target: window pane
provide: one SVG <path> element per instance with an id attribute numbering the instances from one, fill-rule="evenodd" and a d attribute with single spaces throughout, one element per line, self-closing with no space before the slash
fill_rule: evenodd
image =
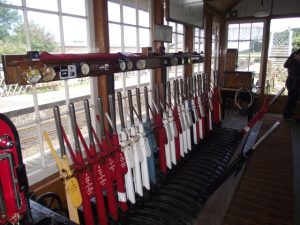
<path id="1" fill-rule="evenodd" d="M 35 12 L 28 11 L 29 27 L 32 50 L 44 51 L 53 52 L 60 52 L 60 38 L 59 23 L 58 16 L 55 15 Z"/>
<path id="2" fill-rule="evenodd" d="M 183 35 L 177 35 L 177 51 L 183 51 Z"/>
<path id="3" fill-rule="evenodd" d="M 238 42 L 236 41 L 229 41 L 227 44 L 227 48 L 233 49 L 232 48 L 238 49 Z"/>
<path id="4" fill-rule="evenodd" d="M 179 66 L 177 66 L 177 77 L 182 76 L 183 76 L 184 67 L 181 65 Z"/>
<path id="5" fill-rule="evenodd" d="M 176 24 L 172 22 L 169 22 L 168 25 L 169 26 L 173 27 L 172 28 L 172 32 L 176 32 Z"/>
<path id="6" fill-rule="evenodd" d="M 115 73 L 114 76 L 114 85 L 115 91 L 119 90 L 118 91 L 122 89 L 123 85 L 123 78 L 124 74 L 122 73 Z"/>
<path id="7" fill-rule="evenodd" d="M 135 49 L 137 45 L 136 40 L 136 27 L 126 26 L 124 26 L 124 45 L 127 47 L 135 47 Z"/>
<path id="8" fill-rule="evenodd" d="M 8 4 L 21 6 L 22 5 L 21 0 L 0 0 L 0 3 L 3 3 Z"/>
<path id="9" fill-rule="evenodd" d="M 1 29 L 0 30 L 0 54 L 24 54 L 26 51 L 25 37 L 24 32 L 24 28 L 23 15 L 21 10 L 12 9 L 1 7 L 0 6 L 0 10 L 4 13 L 0 19 L 0 25 Z M 0 60 L 1 62 L 1 57 Z"/>
<path id="10" fill-rule="evenodd" d="M 239 57 L 238 60 L 238 70 L 241 71 L 248 71 L 249 63 L 249 58 L 247 58 Z"/>
<path id="11" fill-rule="evenodd" d="M 129 24 L 136 25 L 136 9 L 131 7 L 125 6 L 123 6 L 123 22 L 127 24 Z"/>
<path id="12" fill-rule="evenodd" d="M 141 70 L 140 73 L 140 84 L 144 84 L 148 83 L 149 84 L 150 82 L 151 70 Z"/>
<path id="13" fill-rule="evenodd" d="M 177 24 L 177 32 L 183 34 L 183 29 L 184 29 L 182 24 Z"/>
<path id="14" fill-rule="evenodd" d="M 140 47 L 146 47 L 151 46 L 150 39 L 150 30 L 148 29 L 140 28 L 139 31 L 139 37 Z"/>
<path id="15" fill-rule="evenodd" d="M 238 40 L 239 38 L 239 24 L 229 24 L 228 29 L 228 40 Z"/>
<path id="16" fill-rule="evenodd" d="M 88 77 L 84 78 L 81 78 L 71 79 L 67 81 L 68 83 L 69 88 L 69 92 L 70 98 L 77 98 L 81 96 L 89 96 L 90 94 L 90 78 Z"/>
<path id="17" fill-rule="evenodd" d="M 126 88 L 128 88 L 132 87 L 137 86 L 138 82 L 138 71 L 134 71 L 132 72 L 128 72 L 125 74 L 126 78 Z"/>
<path id="18" fill-rule="evenodd" d="M 248 23 L 244 24 L 240 24 L 240 30 L 239 39 L 242 40 L 249 40 L 251 36 L 250 33 L 251 35 L 251 23 Z"/>
<path id="19" fill-rule="evenodd" d="M 194 36 L 199 37 L 200 35 L 200 29 L 198 28 L 194 28 Z"/>
<path id="20" fill-rule="evenodd" d="M 121 49 L 121 26 L 116 24 L 113 24 L 109 23 L 109 40 L 110 44 L 111 52 L 117 52 L 112 50 L 115 48 Z"/>
<path id="21" fill-rule="evenodd" d="M 80 15 L 84 16 L 86 15 L 85 10 L 85 0 L 75 0 L 77 1 L 71 0 L 61 0 L 62 10 L 62 12 L 72 14 Z"/>
<path id="22" fill-rule="evenodd" d="M 47 10 L 52 11 L 56 11 L 58 10 L 57 5 L 57 0 L 49 0 L 45 1 L 37 0 L 26 0 L 26 3 L 28 7 L 34 8 Z"/>
<path id="23" fill-rule="evenodd" d="M 120 5 L 115 3 L 113 3 L 109 1 L 108 2 L 108 17 L 109 21 L 120 22 Z"/>
<path id="24" fill-rule="evenodd" d="M 77 47 L 87 46 L 87 37 L 86 20 L 84 19 L 77 18 L 64 16 L 63 19 L 64 39 L 66 47 L 67 48 L 68 46 L 73 47 L 79 46 Z M 77 31 L 80 30 L 80 32 Z"/>
<path id="25" fill-rule="evenodd" d="M 171 66 L 173 67 L 169 67 L 167 68 L 168 72 L 168 78 L 170 81 L 171 78 L 175 78 L 175 69 L 176 71 L 175 66 Z"/>
<path id="26" fill-rule="evenodd" d="M 262 40 L 263 36 L 263 23 L 253 23 L 252 26 L 251 35 L 251 39 L 254 40 Z"/>
<path id="27" fill-rule="evenodd" d="M 138 11 L 139 19 L 139 26 L 148 27 L 150 27 L 149 16 L 149 12 L 144 11 L 140 10 Z"/>

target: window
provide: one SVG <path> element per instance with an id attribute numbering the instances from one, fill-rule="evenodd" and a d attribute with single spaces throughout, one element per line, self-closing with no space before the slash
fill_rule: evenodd
<path id="1" fill-rule="evenodd" d="M 152 47 L 151 32 L 151 0 L 108 0 L 108 7 L 109 32 L 110 50 L 111 53 L 120 52 L 127 52 L 134 53 L 141 52 L 142 47 Z M 132 90 L 133 97 L 133 101 L 135 104 L 135 87 L 150 86 L 152 70 L 141 70 L 139 71 L 135 71 L 123 73 L 118 73 L 114 74 L 114 82 L 115 92 L 119 91 L 123 91 L 123 97 L 126 97 L 128 89 Z M 142 109 L 143 116 L 145 114 L 144 100 L 143 93 L 143 88 L 140 88 Z M 123 103 L 125 120 L 129 113 L 126 109 L 126 103 Z M 149 100 L 150 98 L 152 89 L 148 88 L 149 94 Z M 116 116 L 117 123 L 120 123 L 119 116 Z M 116 102 L 116 111 L 118 111 L 118 106 Z M 115 113 L 118 115 L 118 112 Z"/>
<path id="2" fill-rule="evenodd" d="M 118 52 L 129 52 L 133 53 L 140 52 L 142 47 L 147 47 L 151 46 L 151 30 L 150 26 L 151 10 L 151 0 L 108 0 L 108 7 L 109 31 L 110 51 L 111 53 Z M 137 86 L 150 84 L 151 72 L 150 70 L 143 70 L 141 71 L 128 72 L 124 75 L 125 73 L 115 74 L 115 89 L 124 91 L 128 88 L 131 89 Z"/>
<path id="3" fill-rule="evenodd" d="M 204 29 L 194 28 L 193 41 L 193 51 L 196 51 L 198 53 L 204 53 L 205 39 L 204 33 Z M 199 63 L 197 64 L 193 64 L 193 73 L 205 72 L 204 71 L 204 65 L 203 63 Z"/>
<path id="4" fill-rule="evenodd" d="M 268 52 L 267 70 L 265 90 L 266 93 L 273 94 L 277 93 L 281 88 L 285 86 L 285 82 L 287 77 L 287 69 L 283 67 L 286 60 L 292 52 L 300 48 L 300 17 L 292 18 L 272 19 L 270 29 L 270 36 Z"/>
<path id="5" fill-rule="evenodd" d="M 262 50 L 263 30 L 264 26 L 263 22 L 256 22 L 250 23 L 244 22 L 246 23 L 239 23 L 229 24 L 228 27 L 227 48 L 232 49 L 230 48 L 238 49 L 238 66 L 237 70 L 242 71 L 249 71 L 254 72 L 254 84 L 259 80 L 261 60 Z"/>
<path id="6" fill-rule="evenodd" d="M 168 43 L 166 47 L 166 53 L 176 53 L 180 51 L 184 52 L 184 28 L 182 24 L 166 21 L 165 20 L 165 24 L 172 27 L 172 43 Z M 176 79 L 179 77 L 183 77 L 184 70 L 184 66 L 183 65 L 180 65 L 176 66 L 168 67 L 167 70 L 168 78 L 169 80 Z"/>
<path id="7" fill-rule="evenodd" d="M 59 105 L 65 127 L 69 131 L 67 116 L 67 106 L 69 102 L 74 102 L 78 116 L 78 123 L 83 126 L 84 117 L 82 116 L 83 110 L 82 100 L 85 98 L 90 98 L 91 93 L 90 78 L 44 83 L 33 86 L 6 85 L 4 82 L 4 76 L 1 67 L 0 84 L 0 112 L 6 114 L 14 122 L 20 135 L 23 158 L 25 162 L 30 184 L 32 184 L 42 179 L 51 173 L 57 170 L 54 161 L 47 144 L 44 142 L 42 132 L 47 130 L 56 147 L 58 144 L 52 109 L 54 105 Z M 86 6 L 89 1 L 81 0 L 74 1 L 68 0 L 51 0 L 47 1 L 29 0 L 0 0 L 0 54 L 26 54 L 27 50 L 47 51 L 53 53 L 73 53 L 88 52 L 90 48 L 89 32 L 89 20 Z"/>

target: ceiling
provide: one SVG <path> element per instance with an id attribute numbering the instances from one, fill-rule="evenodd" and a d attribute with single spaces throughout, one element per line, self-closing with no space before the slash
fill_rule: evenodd
<path id="1" fill-rule="evenodd" d="M 204 2 L 208 4 L 219 11 L 219 12 L 224 13 L 228 12 L 240 2 L 243 0 L 204 0 Z"/>

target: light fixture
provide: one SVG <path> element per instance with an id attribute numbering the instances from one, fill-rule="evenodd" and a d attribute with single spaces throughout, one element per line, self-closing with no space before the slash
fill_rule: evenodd
<path id="1" fill-rule="evenodd" d="M 255 17 L 265 17 L 269 16 L 269 13 L 264 10 L 263 4 L 263 0 L 261 0 L 260 10 L 255 13 L 254 16 Z"/>

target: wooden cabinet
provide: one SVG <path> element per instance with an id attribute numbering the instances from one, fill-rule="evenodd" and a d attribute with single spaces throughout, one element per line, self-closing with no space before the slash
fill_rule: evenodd
<path id="1" fill-rule="evenodd" d="M 234 71 L 232 72 L 224 72 L 224 83 L 223 87 L 227 88 L 231 88 L 236 89 L 243 87 L 250 89 L 253 84 L 253 74 L 252 72 L 240 71 Z"/>

